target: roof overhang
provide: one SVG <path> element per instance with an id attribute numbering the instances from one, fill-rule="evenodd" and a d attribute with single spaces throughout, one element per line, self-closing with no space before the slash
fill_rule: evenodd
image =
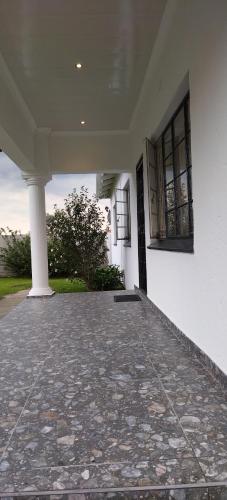
<path id="1" fill-rule="evenodd" d="M 97 174 L 96 179 L 96 193 L 98 198 L 110 198 L 112 194 L 117 174 L 112 173 L 107 174 L 103 173 L 99 174 Z"/>

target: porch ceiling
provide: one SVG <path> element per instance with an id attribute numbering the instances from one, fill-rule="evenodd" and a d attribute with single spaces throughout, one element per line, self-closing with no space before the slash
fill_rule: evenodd
<path id="1" fill-rule="evenodd" d="M 114 174 L 98 174 L 96 177 L 96 193 L 99 198 L 109 198 L 111 195 L 116 177 L 116 175 Z"/>
<path id="2" fill-rule="evenodd" d="M 1 53 L 38 127 L 48 127 L 54 131 L 83 130 L 114 130 L 128 129 L 133 110 L 135 106 L 158 30 L 166 2 L 166 0 L 57 0 L 0 0 L 1 31 L 0 36 Z M 82 62 L 82 69 L 78 71 L 74 68 L 77 62 Z M 81 127 L 80 121 L 85 119 L 86 127 Z"/>

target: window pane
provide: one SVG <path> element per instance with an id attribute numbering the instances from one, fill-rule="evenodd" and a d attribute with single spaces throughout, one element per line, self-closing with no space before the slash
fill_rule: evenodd
<path id="1" fill-rule="evenodd" d="M 185 131 L 184 112 L 184 108 L 183 106 L 177 115 L 174 121 L 174 145 L 176 146 L 185 136 Z"/>
<path id="2" fill-rule="evenodd" d="M 190 202 L 192 199 L 192 182 L 191 175 L 192 171 L 191 173 L 191 168 L 189 168 L 188 171 L 188 198 Z"/>
<path id="3" fill-rule="evenodd" d="M 176 229 L 175 216 L 175 212 L 174 210 L 168 213 L 167 214 L 167 234 L 169 237 L 173 237 L 176 236 Z"/>
<path id="4" fill-rule="evenodd" d="M 174 183 L 172 182 L 167 186 L 166 191 L 166 200 L 167 210 L 169 210 L 173 208 L 175 204 L 175 198 L 174 187 Z"/>
<path id="5" fill-rule="evenodd" d="M 158 201 L 158 208 L 163 207 L 163 218 L 165 214 L 165 227 L 166 225 L 165 237 L 187 237 L 193 234 L 192 192 L 191 171 L 190 116 L 190 103 L 189 96 L 187 96 L 168 126 L 157 143 L 156 148 L 156 153 L 157 167 L 163 167 L 158 169 L 162 176 L 158 183 L 159 189 L 161 185 Z"/>
<path id="6" fill-rule="evenodd" d="M 178 175 L 185 170 L 187 166 L 186 157 L 186 144 L 184 139 L 177 147 L 174 152 L 175 167 L 176 171 L 176 175 Z"/>
<path id="7" fill-rule="evenodd" d="M 163 162 L 162 157 L 162 138 L 160 138 L 157 143 L 156 148 L 157 161 L 158 167 L 160 164 L 161 166 Z"/>
<path id="8" fill-rule="evenodd" d="M 172 138 L 171 127 L 169 127 L 164 135 L 164 158 L 168 158 L 167 157 L 172 151 Z"/>
<path id="9" fill-rule="evenodd" d="M 190 99 L 188 98 L 186 103 L 187 115 L 188 120 L 187 121 L 187 130 L 190 130 L 191 129 L 190 116 Z"/>
<path id="10" fill-rule="evenodd" d="M 165 174 L 166 178 L 165 180 L 166 184 L 173 180 L 174 175 L 173 164 L 173 160 L 172 153 L 166 161 L 165 159 Z"/>
<path id="11" fill-rule="evenodd" d="M 179 228 L 179 232 L 180 236 L 189 236 L 189 211 L 188 213 L 189 207 L 190 206 L 186 205 L 177 210 L 178 222 Z"/>
<path id="12" fill-rule="evenodd" d="M 187 176 L 187 172 L 186 172 L 176 179 L 176 183 L 177 199 L 177 206 L 183 205 L 183 204 L 188 202 L 188 195 Z"/>
<path id="13" fill-rule="evenodd" d="M 187 157 L 188 165 L 190 166 L 192 164 L 191 153 L 191 134 L 189 133 L 187 137 L 187 142 L 188 146 L 187 153 Z"/>

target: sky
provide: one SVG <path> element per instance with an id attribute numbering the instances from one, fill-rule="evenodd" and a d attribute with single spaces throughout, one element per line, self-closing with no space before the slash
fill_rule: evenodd
<path id="1" fill-rule="evenodd" d="M 21 178 L 21 171 L 4 153 L 0 153 L 0 228 L 9 226 L 12 230 L 20 230 L 23 234 L 29 231 L 28 192 L 25 181 Z M 53 213 L 53 207 L 56 203 L 60 209 L 64 204 L 64 199 L 68 194 L 72 192 L 74 188 L 80 190 L 81 186 L 87 186 L 90 195 L 96 192 L 96 174 L 88 174 L 84 175 L 80 174 L 74 175 L 69 174 L 67 175 L 59 175 L 53 176 L 52 180 L 46 185 L 46 209 L 47 213 Z M 103 209 L 108 204 L 107 200 L 100 200 L 100 204 Z"/>

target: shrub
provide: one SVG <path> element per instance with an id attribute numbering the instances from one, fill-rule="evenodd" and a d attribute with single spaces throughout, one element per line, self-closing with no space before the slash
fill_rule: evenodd
<path id="1" fill-rule="evenodd" d="M 31 259 L 30 242 L 30 238 L 29 234 L 25 235 L 21 235 L 20 231 L 14 231 L 8 228 L 5 230 L 1 228 L 0 233 L 4 240 L 6 245 L 4 248 L 0 248 L 0 257 L 6 269 L 7 269 L 17 276 L 31 276 Z"/>
<path id="2" fill-rule="evenodd" d="M 49 277 L 72 277 L 76 275 L 78 266 L 77 263 L 76 255 L 69 246 L 63 245 L 61 241 L 56 238 L 50 238 L 48 241 L 48 255 Z"/>
<path id="3" fill-rule="evenodd" d="M 77 273 L 89 283 L 92 283 L 95 270 L 98 266 L 104 265 L 106 261 L 106 243 L 107 227 L 105 227 L 105 219 L 95 196 L 89 197 L 87 189 L 82 187 L 78 194 L 75 190 L 65 198 L 64 209 L 59 209 L 55 205 L 54 215 L 47 215 L 47 225 L 49 245 L 50 249 L 49 254 L 49 269 L 52 276 L 62 275 L 73 276 Z"/>
<path id="4" fill-rule="evenodd" d="M 97 268 L 94 275 L 94 286 L 96 290 L 104 291 L 105 290 L 115 290 L 124 289 L 123 281 L 124 277 L 124 272 L 119 270 L 119 266 L 113 265 L 109 265 L 109 266 Z"/>

